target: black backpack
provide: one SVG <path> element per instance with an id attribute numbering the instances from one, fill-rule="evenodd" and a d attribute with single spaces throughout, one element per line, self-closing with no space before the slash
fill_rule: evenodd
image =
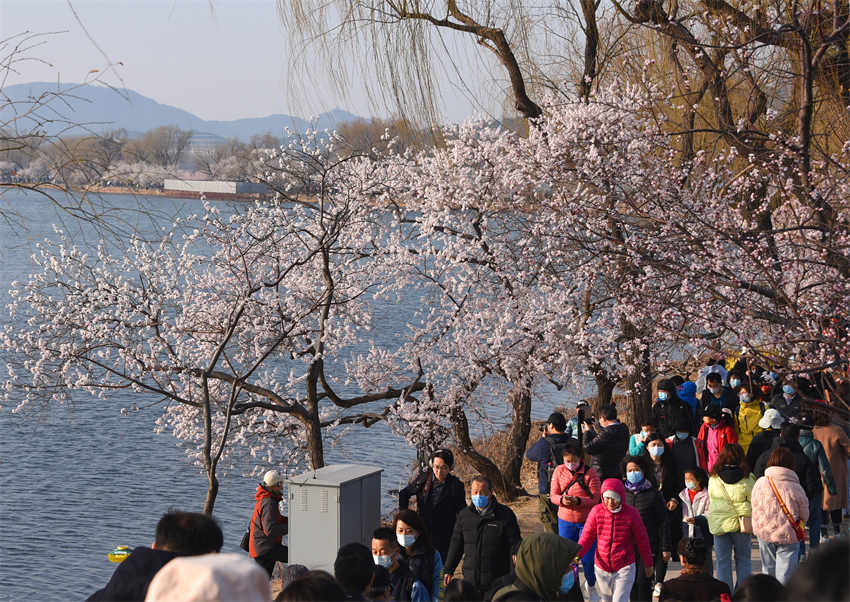
<path id="1" fill-rule="evenodd" d="M 557 466 L 563 464 L 563 449 L 566 445 L 565 443 L 559 444 L 553 444 L 548 438 L 544 438 L 549 447 L 550 457 L 547 467 L 547 482 L 551 484 L 553 474 Z"/>

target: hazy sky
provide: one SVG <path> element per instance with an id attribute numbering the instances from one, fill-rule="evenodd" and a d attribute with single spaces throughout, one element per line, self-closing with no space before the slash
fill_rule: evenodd
<path id="1" fill-rule="evenodd" d="M 346 98 L 335 93 L 319 67 L 307 88 L 314 89 L 309 98 L 287 93 L 289 54 L 286 35 L 272 0 L 72 0 L 71 4 L 89 35 L 80 25 L 66 0 L 0 0 L 0 40 L 25 32 L 62 32 L 43 37 L 44 44 L 26 53 L 50 64 L 31 61 L 17 64 L 19 73 L 10 75 L 7 84 L 37 81 L 81 82 L 92 77 L 91 69 L 102 69 L 111 61 L 124 63 L 115 67 L 116 72 L 102 75 L 110 84 L 127 87 L 160 102 L 191 111 L 202 118 L 223 120 L 283 113 L 309 117 L 338 106 L 364 117 L 382 111 L 371 106 L 365 93 L 366 81 L 351 87 Z M 474 104 L 467 93 L 448 76 L 443 78 L 444 117 L 454 122 L 484 111 L 500 112 L 501 98 L 484 107 Z M 477 50 L 472 40 L 465 41 L 475 62 Z M 477 67 L 487 69 L 488 65 L 482 62 Z M 474 84 L 475 77 L 465 77 Z"/>

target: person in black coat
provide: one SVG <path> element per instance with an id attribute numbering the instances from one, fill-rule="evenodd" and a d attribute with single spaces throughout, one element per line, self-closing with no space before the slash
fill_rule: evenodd
<path id="1" fill-rule="evenodd" d="M 700 417 L 705 415 L 707 410 L 710 405 L 718 406 L 722 409 L 730 409 L 733 415 L 737 414 L 738 402 L 737 393 L 727 386 L 723 386 L 721 374 L 713 372 L 707 375 L 706 380 L 707 386 L 703 391 L 700 398 Z"/>
<path id="2" fill-rule="evenodd" d="M 621 479 L 620 462 L 627 452 L 630 435 L 628 427 L 617 420 L 617 411 L 615 405 L 609 405 L 602 408 L 601 414 L 598 420 L 599 425 L 598 434 L 595 427 L 591 427 L 584 422 L 581 426 L 584 433 L 585 452 L 590 455 L 590 464 L 596 471 L 602 481 L 608 478 Z"/>
<path id="3" fill-rule="evenodd" d="M 551 482 L 551 475 L 554 471 L 555 466 L 563 463 L 563 449 L 573 438 L 565 434 L 567 422 L 563 414 L 556 412 L 550 415 L 546 423 L 544 434 L 526 453 L 526 459 L 538 463 L 538 490 L 540 494 L 549 495 Z"/>
<path id="4" fill-rule="evenodd" d="M 764 430 L 755 434 L 747 451 L 746 457 L 748 465 L 753 468 L 761 455 L 765 452 L 773 448 L 775 441 L 778 437 L 785 420 L 778 410 L 769 407 L 764 413 L 758 424 Z"/>
<path id="5" fill-rule="evenodd" d="M 450 473 L 454 465 L 454 458 L 451 450 L 441 449 L 433 453 L 429 461 L 430 469 L 421 475 L 399 493 L 399 510 L 408 510 L 409 499 L 415 496 L 418 515 L 422 517 L 431 539 L 431 543 L 440 554 L 444 562 L 447 557 L 450 541 L 458 512 L 466 506 L 466 497 L 463 483 L 456 477 Z"/>
<path id="6" fill-rule="evenodd" d="M 511 509 L 497 502 L 492 493 L 492 487 L 489 478 L 479 475 L 470 480 L 472 503 L 458 513 L 445 566 L 445 585 L 449 583 L 455 570 L 463 557 L 463 578 L 471 582 L 481 591 L 487 590 L 491 583 L 510 572 L 512 565 L 511 552 L 521 537 L 516 516 Z"/>
<path id="7" fill-rule="evenodd" d="M 665 437 L 673 436 L 680 423 L 690 421 L 689 432 L 695 432 L 695 423 L 693 419 L 693 414 L 687 404 L 679 398 L 675 384 L 671 379 L 664 379 L 658 382 L 658 392 L 656 401 L 652 405 L 651 411 L 658 425 L 658 432 Z"/>
<path id="8" fill-rule="evenodd" d="M 669 530 L 669 523 L 664 498 L 655 479 L 655 471 L 646 455 L 640 456 L 626 456 L 621 463 L 621 477 L 625 485 L 626 497 L 623 501 L 637 509 L 646 529 L 655 565 L 663 564 L 666 572 L 666 564 L 671 557 L 671 538 Z M 645 575 L 641 560 L 636 560 L 637 564 L 636 578 L 632 587 L 631 599 L 650 602 L 652 598 L 652 581 Z"/>
<path id="9" fill-rule="evenodd" d="M 683 538 L 678 545 L 678 550 L 682 567 L 680 576 L 663 583 L 660 592 L 660 602 L 674 601 L 681 602 L 701 602 L 720 601 L 723 595 L 728 598 L 731 594 L 728 584 L 714 578 L 704 570 L 705 560 L 707 549 L 701 539 Z"/>
<path id="10" fill-rule="evenodd" d="M 172 511 L 164 515 L 157 524 L 154 544 L 153 548 L 137 547 L 124 561 L 119 564 L 106 586 L 90 596 L 87 600 L 96 601 L 104 600 L 115 601 L 144 601 L 150 583 L 158 571 L 174 557 L 200 555 L 220 551 L 223 544 L 223 534 L 217 523 L 207 514 Z"/>
<path id="11" fill-rule="evenodd" d="M 787 448 L 795 458 L 795 466 L 794 470 L 798 477 L 800 484 L 803 488 L 807 497 L 811 499 L 821 491 L 823 486 L 818 466 L 808 458 L 799 443 L 800 426 L 793 424 L 783 426 L 771 449 L 767 450 L 760 455 L 753 469 L 753 473 L 757 478 L 763 476 L 768 463 L 769 457 L 773 450 L 779 447 Z"/>

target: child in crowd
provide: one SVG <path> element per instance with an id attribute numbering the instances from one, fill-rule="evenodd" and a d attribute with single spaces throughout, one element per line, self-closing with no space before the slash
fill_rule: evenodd
<path id="1" fill-rule="evenodd" d="M 712 575 L 712 553 L 713 539 L 708 528 L 707 517 L 709 509 L 709 499 L 707 490 L 708 482 L 708 476 L 704 470 L 698 467 L 694 467 L 684 472 L 685 487 L 679 494 L 682 512 L 682 537 L 694 539 L 701 539 L 705 542 L 706 556 L 706 562 L 704 568 L 705 574 Z"/>
<path id="2" fill-rule="evenodd" d="M 632 435 L 629 442 L 629 455 L 636 456 L 643 454 L 646 449 L 646 444 L 648 441 L 648 437 L 657 430 L 657 422 L 654 418 L 650 417 L 642 422 L 640 432 Z"/>

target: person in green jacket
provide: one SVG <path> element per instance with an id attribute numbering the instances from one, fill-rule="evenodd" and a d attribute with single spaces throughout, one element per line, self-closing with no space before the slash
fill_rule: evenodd
<path id="1" fill-rule="evenodd" d="M 800 419 L 800 427 L 799 442 L 805 454 L 819 469 L 822 479 L 823 485 L 829 493 L 834 495 L 837 491 L 835 481 L 832 470 L 822 443 L 813 437 L 814 420 L 810 414 L 803 414 Z M 824 495 L 822 487 L 818 494 L 810 497 L 809 502 L 809 518 L 808 522 L 810 543 L 811 549 L 819 546 L 821 534 L 822 516 L 821 508 Z M 800 542 L 800 549 L 801 555 L 805 555 L 805 542 Z"/>
<path id="2" fill-rule="evenodd" d="M 738 443 L 729 443 L 723 447 L 710 473 L 708 489 L 709 502 L 708 521 L 709 530 L 714 537 L 717 578 L 727 584 L 731 592 L 735 590 L 732 573 L 732 558 L 734 549 L 736 581 L 739 586 L 752 572 L 752 561 L 751 556 L 752 534 L 740 532 L 740 517 L 752 517 L 751 494 L 755 480 L 748 467 L 743 449 Z"/>

